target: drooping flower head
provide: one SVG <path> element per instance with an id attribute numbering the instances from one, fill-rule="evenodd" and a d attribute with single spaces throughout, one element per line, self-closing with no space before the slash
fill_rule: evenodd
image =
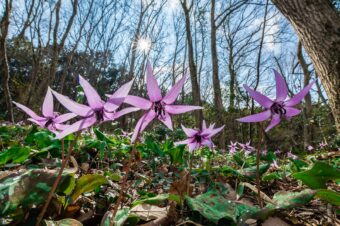
<path id="1" fill-rule="evenodd" d="M 202 128 L 202 130 L 198 129 L 185 128 L 182 124 L 182 128 L 186 135 L 188 139 L 181 141 L 175 143 L 175 145 L 179 145 L 184 144 L 188 145 L 189 151 L 191 152 L 201 147 L 206 146 L 212 149 L 214 145 L 211 139 L 212 137 L 221 131 L 224 127 L 224 126 L 218 128 L 214 128 L 214 124 L 211 124 L 208 128 L 206 125 L 205 121 L 203 121 Z"/>
<path id="2" fill-rule="evenodd" d="M 149 100 L 136 96 L 129 95 L 125 98 L 124 102 L 141 109 L 145 110 L 146 112 L 138 121 L 133 134 L 131 141 L 134 142 L 137 137 L 137 134 L 143 131 L 151 121 L 155 118 L 157 118 L 163 123 L 171 130 L 173 130 L 172 121 L 170 115 L 175 114 L 179 114 L 194 110 L 203 109 L 199 106 L 179 105 L 173 105 L 181 91 L 186 79 L 185 75 L 176 83 L 164 97 L 162 97 L 161 91 L 155 78 L 150 63 L 147 63 L 147 67 L 146 71 L 147 75 L 147 93 L 149 97 Z"/>
<path id="3" fill-rule="evenodd" d="M 133 81 L 128 82 L 121 87 L 113 94 L 109 97 L 107 101 L 103 101 L 95 89 L 81 76 L 79 76 L 79 82 L 83 89 L 87 100 L 88 105 L 81 104 L 76 102 L 65 96 L 56 92 L 57 91 L 52 91 L 54 95 L 59 101 L 62 105 L 70 111 L 83 118 L 69 126 L 59 134 L 57 136 L 58 140 L 72 133 L 89 127 L 96 123 L 101 123 L 107 121 L 115 120 L 121 116 L 131 112 L 139 110 L 138 108 L 132 108 L 134 107 L 127 108 L 117 111 L 120 106 L 123 102 L 125 98 L 128 94 L 132 85 Z"/>
<path id="4" fill-rule="evenodd" d="M 229 149 L 229 153 L 232 155 L 236 153 L 237 149 L 237 145 L 238 143 L 237 142 L 233 143 L 234 142 L 230 141 L 230 145 L 228 145 Z"/>
<path id="5" fill-rule="evenodd" d="M 313 81 L 297 94 L 290 99 L 286 100 L 288 94 L 288 90 L 285 81 L 282 76 L 278 72 L 274 70 L 275 77 L 276 83 L 276 99 L 272 100 L 260 93 L 250 88 L 246 84 L 244 87 L 253 99 L 266 109 L 264 111 L 258 114 L 250 115 L 236 120 L 243 122 L 259 122 L 264 121 L 271 118 L 271 122 L 265 130 L 267 132 L 274 127 L 279 124 L 282 119 L 288 119 L 299 114 L 301 111 L 293 107 L 294 106 L 301 102 L 303 98 L 307 95 L 309 91 L 315 82 Z"/>
<path id="6" fill-rule="evenodd" d="M 13 101 L 14 104 L 23 111 L 31 117 L 28 120 L 34 123 L 43 128 L 46 128 L 52 132 L 56 134 L 58 134 L 60 130 L 64 129 L 68 126 L 63 124 L 63 123 L 77 116 L 76 114 L 72 113 L 68 113 L 60 115 L 56 112 L 54 112 L 54 103 L 52 93 L 50 88 L 48 88 L 42 107 L 42 115 L 44 116 L 39 116 L 33 111 L 27 107 L 19 103 Z"/>
<path id="7" fill-rule="evenodd" d="M 323 142 L 319 143 L 319 146 L 321 149 L 327 147 L 328 145 L 328 143 L 326 142 Z"/>

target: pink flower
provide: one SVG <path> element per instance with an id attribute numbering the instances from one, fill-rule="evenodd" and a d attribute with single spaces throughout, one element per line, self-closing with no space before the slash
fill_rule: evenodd
<path id="1" fill-rule="evenodd" d="M 308 152 L 309 151 L 315 150 L 314 149 L 314 147 L 310 145 L 307 147 Z"/>
<path id="2" fill-rule="evenodd" d="M 145 110 L 146 112 L 138 121 L 133 134 L 131 141 L 134 142 L 140 132 L 144 131 L 148 124 L 156 117 L 163 123 L 171 130 L 173 130 L 172 120 L 170 115 L 175 114 L 179 114 L 187 112 L 194 110 L 203 109 L 199 106 L 179 105 L 172 105 L 175 101 L 180 93 L 184 84 L 186 77 L 184 76 L 176 83 L 164 97 L 162 97 L 161 91 L 155 78 L 150 63 L 147 63 L 147 91 L 149 98 L 149 100 L 136 96 L 130 95 L 125 98 L 124 102 L 141 109 Z"/>
<path id="3" fill-rule="evenodd" d="M 273 168 L 279 168 L 279 167 L 276 160 L 273 160 L 273 161 L 270 166 Z"/>
<path id="4" fill-rule="evenodd" d="M 107 121 L 115 120 L 121 116 L 131 112 L 139 110 L 138 108 L 127 108 L 117 111 L 117 110 L 123 102 L 125 98 L 128 94 L 132 85 L 133 81 L 128 82 L 118 89 L 115 93 L 111 95 L 107 101 L 103 101 L 95 89 L 81 76 L 79 76 L 79 82 L 83 89 L 87 99 L 88 105 L 80 104 L 63 95 L 56 92 L 57 91 L 52 91 L 54 95 L 65 108 L 79 116 L 83 118 L 69 126 L 60 133 L 58 134 L 56 138 L 60 139 L 74 132 L 90 127 L 96 123 L 101 123 Z"/>
<path id="5" fill-rule="evenodd" d="M 287 153 L 287 157 L 292 159 L 295 160 L 299 158 L 290 151 Z"/>
<path id="6" fill-rule="evenodd" d="M 321 149 L 327 147 L 328 145 L 328 143 L 326 142 L 323 142 L 319 143 L 319 146 Z"/>
<path id="7" fill-rule="evenodd" d="M 27 107 L 23 105 L 13 101 L 14 104 L 23 111 L 31 117 L 27 119 L 34 123 L 43 128 L 46 128 L 52 132 L 56 134 L 58 134 L 60 130 L 66 129 L 67 125 L 61 124 L 77 116 L 76 114 L 72 113 L 68 113 L 61 115 L 57 114 L 59 113 L 54 112 L 54 103 L 52 93 L 50 88 L 48 88 L 43 104 L 42 109 L 42 115 L 44 116 L 38 116 L 37 114 Z"/>
<path id="8" fill-rule="evenodd" d="M 244 144 L 240 143 L 238 144 L 240 145 L 242 150 L 243 150 L 245 155 L 247 156 L 252 153 L 255 149 L 254 147 L 250 146 L 250 141 L 248 141 L 248 142 Z"/>
<path id="9" fill-rule="evenodd" d="M 238 143 L 237 142 L 233 143 L 234 142 L 230 141 L 230 145 L 228 145 L 229 149 L 229 153 L 232 155 L 236 153 L 237 149 L 237 145 Z"/>
<path id="10" fill-rule="evenodd" d="M 198 129 L 193 129 L 187 128 L 182 125 L 182 128 L 186 135 L 187 135 L 188 139 L 181 141 L 175 143 L 175 145 L 180 145 L 184 144 L 188 145 L 189 149 L 190 153 L 191 152 L 201 147 L 206 146 L 212 149 L 214 145 L 211 139 L 214 135 L 220 132 L 224 127 L 224 126 L 214 129 L 214 124 L 211 124 L 208 128 L 206 125 L 205 121 L 203 121 L 202 128 L 202 130 Z"/>
<path id="11" fill-rule="evenodd" d="M 278 72 L 274 70 L 275 77 L 276 81 L 276 99 L 272 100 L 260 93 L 250 88 L 246 85 L 243 86 L 247 90 L 251 97 L 263 107 L 265 108 L 265 111 L 257 114 L 251 115 L 238 119 L 237 120 L 241 122 L 259 122 L 264 121 L 270 118 L 272 119 L 269 125 L 265 130 L 267 132 L 274 127 L 279 124 L 282 119 L 288 119 L 299 114 L 301 111 L 293 107 L 294 106 L 301 102 L 302 99 L 306 96 L 313 85 L 315 81 L 312 82 L 297 94 L 287 101 L 286 99 L 288 95 L 288 90 L 285 82 L 282 76 Z"/>

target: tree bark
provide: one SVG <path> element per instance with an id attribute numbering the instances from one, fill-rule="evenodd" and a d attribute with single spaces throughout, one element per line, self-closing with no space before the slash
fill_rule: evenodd
<path id="1" fill-rule="evenodd" d="M 340 67 L 340 15 L 337 11 L 331 4 L 330 0 L 271 0 L 281 12 L 291 23 L 298 35 L 315 68 L 316 72 L 320 79 L 324 87 L 329 99 L 329 103 L 335 120 L 336 129 L 338 134 L 340 133 Z"/>
<path id="2" fill-rule="evenodd" d="M 211 49 L 212 71 L 213 88 L 214 98 L 214 107 L 215 105 L 217 116 L 221 119 L 217 121 L 218 125 L 219 126 L 224 125 L 224 109 L 222 101 L 222 94 L 220 86 L 219 74 L 218 69 L 218 59 L 217 44 L 216 35 L 217 27 L 215 21 L 215 0 L 211 0 L 211 12 L 210 16 L 211 30 L 210 34 L 211 36 Z M 219 135 L 219 147 L 223 149 L 225 149 L 225 140 L 224 131 L 223 129 Z"/>
<path id="3" fill-rule="evenodd" d="M 305 119 L 303 132 L 304 134 L 304 145 L 305 149 L 309 144 L 310 146 L 312 139 L 312 125 L 310 122 L 312 110 L 312 107 L 311 96 L 309 92 L 305 97 L 305 101 L 304 116 Z M 302 45 L 300 41 L 298 42 L 297 55 L 298 61 L 302 69 L 304 77 L 304 87 L 308 85 L 310 81 L 310 73 L 308 69 L 308 66 L 303 56 L 302 49 Z"/>
<path id="4" fill-rule="evenodd" d="M 6 0 L 5 3 L 5 9 L 2 17 L 0 23 L 0 69 L 2 72 L 2 83 L 5 100 L 7 108 L 7 120 L 14 122 L 13 109 L 12 104 L 12 100 L 9 87 L 9 83 L 10 75 L 8 62 L 7 55 L 6 39 L 7 39 L 9 24 L 9 19 L 12 8 L 12 0 Z"/>
<path id="5" fill-rule="evenodd" d="M 192 37 L 190 21 L 190 12 L 192 5 L 188 8 L 186 2 L 186 0 L 184 0 L 181 4 L 184 12 L 185 18 L 186 35 L 187 39 L 188 49 L 189 67 L 191 80 L 192 90 L 193 101 L 194 105 L 199 106 L 201 106 L 200 89 L 197 78 L 197 70 L 194 58 L 193 42 Z M 202 110 L 195 110 L 196 127 L 201 128 L 201 123 L 203 120 L 203 114 Z"/>

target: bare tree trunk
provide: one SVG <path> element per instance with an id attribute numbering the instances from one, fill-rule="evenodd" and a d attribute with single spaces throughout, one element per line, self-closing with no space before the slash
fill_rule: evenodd
<path id="1" fill-rule="evenodd" d="M 9 19 L 12 8 L 12 0 L 6 0 L 5 3 L 5 10 L 0 22 L 0 69 L 2 72 L 2 83 L 5 100 L 7 108 L 7 119 L 12 122 L 14 122 L 13 110 L 12 105 L 12 101 L 9 86 L 9 82 L 10 76 L 7 55 L 6 39 L 8 34 L 9 22 L 10 24 Z"/>
<path id="2" fill-rule="evenodd" d="M 220 126 L 224 124 L 224 109 L 222 101 L 222 92 L 221 92 L 218 68 L 218 61 L 217 44 L 216 35 L 217 27 L 215 21 L 215 0 L 211 0 L 211 12 L 210 16 L 211 30 L 211 49 L 212 71 L 213 88 L 214 98 L 214 105 L 217 111 L 216 112 L 220 120 L 218 120 L 218 126 Z M 219 147 L 223 149 L 225 149 L 225 142 L 224 129 L 219 135 Z"/>
<path id="3" fill-rule="evenodd" d="M 305 109 L 304 114 L 305 118 L 304 127 L 303 134 L 304 132 L 304 145 L 305 149 L 309 144 L 310 146 L 312 139 L 312 124 L 310 123 L 312 108 L 311 95 L 308 93 L 305 97 Z M 303 56 L 302 49 L 302 45 L 300 41 L 298 43 L 297 53 L 297 57 L 300 65 L 303 71 L 304 77 L 304 86 L 308 86 L 310 79 L 310 73 L 308 69 L 308 66 Z"/>
<path id="4" fill-rule="evenodd" d="M 335 120 L 336 129 L 339 135 L 340 131 L 340 64 L 340 15 L 337 11 L 331 4 L 330 0 L 271 0 L 281 12 L 291 23 L 298 35 L 306 51 L 309 55 L 315 68 L 317 73 L 321 80 L 329 99 L 329 103 Z"/>
<path id="5" fill-rule="evenodd" d="M 197 69 L 195 64 L 194 55 L 192 36 L 191 32 L 190 17 L 190 10 L 192 9 L 193 3 L 191 3 L 191 6 L 187 7 L 187 3 L 186 0 L 182 1 L 181 2 L 185 17 L 186 33 L 186 34 L 188 46 L 188 50 L 189 66 L 191 80 L 192 90 L 193 101 L 194 105 L 201 106 L 200 87 L 198 83 L 197 76 Z M 201 128 L 201 123 L 203 120 L 203 114 L 202 110 L 195 110 L 196 127 Z"/>

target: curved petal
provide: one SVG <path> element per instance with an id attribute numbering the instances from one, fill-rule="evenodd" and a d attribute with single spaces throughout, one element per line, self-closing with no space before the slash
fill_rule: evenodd
<path id="1" fill-rule="evenodd" d="M 198 132 L 199 131 L 194 129 L 183 127 L 185 126 L 181 125 L 182 129 L 186 135 L 187 137 L 191 137 L 195 136 Z"/>
<path id="2" fill-rule="evenodd" d="M 113 120 L 114 120 L 124 115 L 132 112 L 138 111 L 141 109 L 134 107 L 127 107 L 129 108 L 125 108 L 117 112 L 113 113 L 105 113 L 104 116 L 104 121 Z"/>
<path id="3" fill-rule="evenodd" d="M 244 87 L 253 99 L 257 102 L 262 106 L 268 109 L 269 108 L 272 106 L 273 102 L 273 101 L 269 99 L 269 98 L 262 94 L 252 89 L 246 85 L 244 85 Z"/>
<path id="4" fill-rule="evenodd" d="M 279 101 L 283 101 L 287 98 L 288 94 L 288 91 L 286 83 L 284 79 L 280 73 L 275 70 L 273 70 L 275 75 L 276 85 L 276 100 Z"/>
<path id="5" fill-rule="evenodd" d="M 213 143 L 211 140 L 212 139 L 203 139 L 203 141 L 201 143 L 202 146 L 206 146 L 210 148 L 212 148 L 214 144 Z"/>
<path id="6" fill-rule="evenodd" d="M 56 117 L 53 121 L 56 123 L 62 123 L 67 121 L 77 116 L 77 114 L 73 113 L 67 113 Z"/>
<path id="7" fill-rule="evenodd" d="M 276 114 L 275 115 L 274 114 L 270 123 L 266 129 L 265 128 L 265 132 L 267 132 L 271 129 L 279 124 L 281 120 L 280 115 Z"/>
<path id="8" fill-rule="evenodd" d="M 168 114 L 170 113 L 165 112 L 164 116 L 162 117 L 159 116 L 158 119 L 171 130 L 173 130 L 173 126 L 171 118 L 172 117 Z"/>
<path id="9" fill-rule="evenodd" d="M 222 131 L 225 126 L 224 125 L 220 127 L 212 130 L 208 135 L 208 138 L 210 138 L 215 135 L 221 131 Z"/>
<path id="10" fill-rule="evenodd" d="M 54 125 L 57 130 L 62 131 L 68 128 L 70 125 L 63 124 L 59 123 L 55 123 Z"/>
<path id="11" fill-rule="evenodd" d="M 150 110 L 146 115 L 144 119 L 141 127 L 141 131 L 144 131 L 145 129 L 156 116 L 156 113 L 152 110 Z"/>
<path id="12" fill-rule="evenodd" d="M 154 76 L 153 73 L 152 68 L 150 63 L 148 61 L 147 66 L 147 92 L 149 97 L 152 102 L 160 101 L 162 98 L 161 91 L 158 85 L 157 81 Z"/>
<path id="13" fill-rule="evenodd" d="M 112 94 L 104 105 L 105 110 L 112 112 L 116 110 L 123 102 L 127 96 L 130 90 L 133 83 L 133 80 L 130 81 L 122 86 L 113 94 Z"/>
<path id="14" fill-rule="evenodd" d="M 150 122 L 154 119 L 156 115 L 154 111 L 149 111 L 143 115 L 138 121 L 134 130 L 134 132 L 132 136 L 131 141 L 133 144 L 136 141 L 138 134 L 142 133 L 143 131 Z"/>
<path id="15" fill-rule="evenodd" d="M 174 143 L 175 146 L 181 145 L 185 145 L 190 143 L 191 142 L 190 139 L 185 139 L 187 140 L 179 141 Z"/>
<path id="16" fill-rule="evenodd" d="M 175 102 L 183 87 L 186 79 L 186 75 L 184 75 L 170 90 L 163 99 L 163 102 L 167 104 L 171 104 Z"/>
<path id="17" fill-rule="evenodd" d="M 45 125 L 48 120 L 47 119 L 38 121 L 39 120 L 36 120 L 32 118 L 28 118 L 27 120 L 32 122 L 43 128 L 45 128 Z"/>
<path id="18" fill-rule="evenodd" d="M 189 152 L 193 152 L 195 150 L 199 148 L 199 143 L 195 142 L 190 143 L 188 144 Z"/>
<path id="19" fill-rule="evenodd" d="M 89 105 L 92 109 L 97 109 L 103 107 L 102 101 L 99 95 L 95 89 L 90 85 L 88 81 L 83 78 L 83 77 L 79 75 L 79 83 L 82 87 L 86 96 L 87 100 L 87 101 Z"/>
<path id="20" fill-rule="evenodd" d="M 124 102 L 131 105 L 139 108 L 145 110 L 149 110 L 152 106 L 152 102 L 150 102 L 150 101 L 140 97 L 131 95 L 129 95 L 125 98 Z"/>
<path id="21" fill-rule="evenodd" d="M 311 88 L 314 84 L 316 82 L 315 80 L 312 82 L 303 89 L 297 94 L 287 101 L 285 102 L 285 106 L 291 107 L 296 105 L 301 102 L 303 98 L 307 95 Z"/>
<path id="22" fill-rule="evenodd" d="M 267 120 L 271 115 L 271 111 L 269 110 L 265 110 L 267 111 L 263 111 L 263 112 L 251 115 L 241 118 L 237 119 L 236 120 L 240 122 L 259 122 Z"/>
<path id="23" fill-rule="evenodd" d="M 185 113 L 190 111 L 203 109 L 204 108 L 199 106 L 183 105 L 165 105 L 165 111 L 169 113 L 170 114 L 180 114 Z"/>
<path id="24" fill-rule="evenodd" d="M 53 118 L 54 116 L 54 105 L 52 92 L 50 87 L 48 87 L 48 88 L 42 107 L 42 113 L 45 117 L 49 117 Z"/>
<path id="25" fill-rule="evenodd" d="M 202 130 L 206 130 L 207 128 L 205 120 L 203 120 L 202 125 Z"/>
<path id="26" fill-rule="evenodd" d="M 53 95 L 54 95 L 61 104 L 70 111 L 78 115 L 83 117 L 87 117 L 93 114 L 94 112 L 90 107 L 82 104 L 80 104 L 72 100 L 68 97 L 58 93 L 58 92 L 52 90 Z"/>
<path id="27" fill-rule="evenodd" d="M 27 114 L 32 118 L 35 120 L 45 120 L 45 118 L 37 115 L 37 114 L 27 107 L 19 103 L 12 101 L 15 105 Z"/>
<path id="28" fill-rule="evenodd" d="M 288 117 L 292 117 L 297 115 L 301 113 L 301 110 L 291 107 L 285 107 L 286 112 L 285 116 Z"/>
<path id="29" fill-rule="evenodd" d="M 89 118 L 82 119 L 70 125 L 64 130 L 56 136 L 57 139 L 61 139 L 70 134 L 81 130 L 89 127 L 95 124 L 96 122 L 97 121 L 95 116 L 91 116 L 93 117 L 87 117 Z"/>

